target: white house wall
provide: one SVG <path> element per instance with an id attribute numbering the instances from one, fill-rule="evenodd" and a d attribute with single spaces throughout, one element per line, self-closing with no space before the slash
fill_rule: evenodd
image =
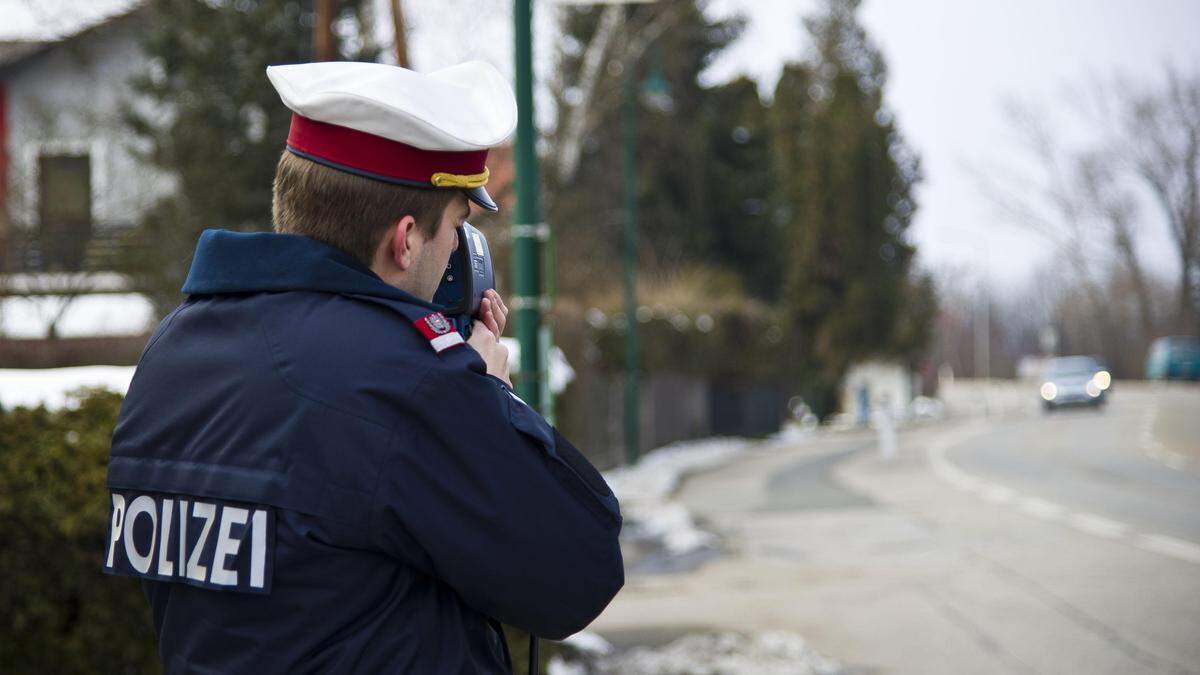
<path id="1" fill-rule="evenodd" d="M 173 180 L 138 161 L 130 152 L 134 139 L 122 128 L 121 103 L 132 98 L 129 79 L 149 66 L 138 45 L 140 17 L 122 18 L 68 40 L 3 71 L 8 109 L 9 214 L 16 227 L 36 227 L 38 210 L 38 156 L 44 152 L 89 153 L 92 185 L 92 222 L 96 229 L 133 224 L 159 196 L 173 188 Z"/>
<path id="2" fill-rule="evenodd" d="M 850 368 L 843 380 L 842 393 L 842 411 L 851 414 L 856 420 L 859 416 L 860 390 L 866 390 L 869 408 L 872 412 L 887 408 L 893 418 L 901 419 L 907 416 L 908 408 L 913 396 L 913 375 L 907 368 L 896 362 L 873 360 L 856 364 Z"/>

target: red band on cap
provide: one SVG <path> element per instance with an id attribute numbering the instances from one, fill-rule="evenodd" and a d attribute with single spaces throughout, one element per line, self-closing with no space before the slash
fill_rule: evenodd
<path id="1" fill-rule="evenodd" d="M 365 132 L 309 119 L 293 113 L 287 146 L 304 153 L 352 169 L 409 182 L 429 184 L 431 176 L 436 173 L 446 173 L 460 175 L 472 175 L 484 172 L 487 150 L 458 152 L 452 151 L 427 151 Z"/>

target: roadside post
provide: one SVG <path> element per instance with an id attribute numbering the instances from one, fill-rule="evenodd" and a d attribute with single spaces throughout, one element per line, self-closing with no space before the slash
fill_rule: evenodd
<path id="1" fill-rule="evenodd" d="M 638 83 L 636 64 L 633 58 L 624 63 L 620 120 L 623 211 L 623 253 L 622 258 L 623 298 L 626 332 L 624 360 L 623 429 L 626 465 L 636 464 L 640 457 L 640 347 L 637 314 L 637 238 L 638 234 L 637 213 L 637 111 L 639 90 L 643 87 Z M 557 0 L 560 5 L 622 5 L 651 4 L 658 0 Z M 656 71 L 645 85 L 648 94 L 661 100 L 666 97 L 665 83 L 655 61 Z"/>
<path id="2" fill-rule="evenodd" d="M 536 131 L 534 115 L 532 56 L 532 13 L 531 0 L 514 0 L 515 65 L 516 95 L 518 110 L 518 124 L 514 151 L 517 199 L 511 230 L 513 245 L 513 274 L 515 294 L 508 300 L 514 315 L 515 333 L 521 349 L 521 367 L 515 378 L 515 387 L 519 396 L 533 408 L 543 411 L 542 380 L 544 376 L 541 321 L 543 308 L 541 269 L 541 247 L 549 232 L 549 227 L 541 221 L 539 165 L 536 150 Z"/>

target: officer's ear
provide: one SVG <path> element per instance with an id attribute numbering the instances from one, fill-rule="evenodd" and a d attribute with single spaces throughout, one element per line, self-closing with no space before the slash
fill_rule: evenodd
<path id="1" fill-rule="evenodd" d="M 418 228 L 414 216 L 406 215 L 395 223 L 390 230 L 387 243 L 390 247 L 390 256 L 394 264 L 402 270 L 408 270 L 416 263 L 421 243 L 425 240 Z"/>

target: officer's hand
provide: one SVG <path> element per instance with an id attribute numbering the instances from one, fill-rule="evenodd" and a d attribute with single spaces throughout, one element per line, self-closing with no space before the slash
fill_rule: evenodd
<path id="1" fill-rule="evenodd" d="M 502 336 L 506 325 L 508 309 L 499 294 L 494 290 L 487 290 L 481 303 L 479 316 L 483 322 L 497 337 Z"/>
<path id="2" fill-rule="evenodd" d="M 507 347 L 498 341 L 498 336 L 489 325 L 482 321 L 476 320 L 473 325 L 472 332 L 468 344 L 478 352 L 485 362 L 487 373 L 496 377 L 512 387 L 509 372 Z M 493 317 L 491 324 L 495 327 L 496 323 Z"/>

